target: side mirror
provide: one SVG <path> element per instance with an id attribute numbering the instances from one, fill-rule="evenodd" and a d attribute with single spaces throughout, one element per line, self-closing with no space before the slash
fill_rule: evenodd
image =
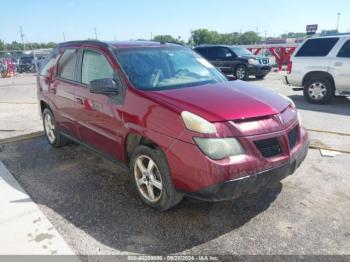
<path id="1" fill-rule="evenodd" d="M 119 90 L 117 82 L 114 79 L 110 78 L 106 78 L 102 79 L 97 79 L 90 82 L 90 92 L 92 93 L 110 95 L 114 95 L 119 94 Z"/>

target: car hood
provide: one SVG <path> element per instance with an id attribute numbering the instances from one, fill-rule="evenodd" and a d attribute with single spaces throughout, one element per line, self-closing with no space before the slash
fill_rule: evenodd
<path id="1" fill-rule="evenodd" d="M 151 91 L 152 97 L 160 102 L 177 109 L 179 112 L 188 111 L 198 115 L 211 122 L 215 122 L 232 120 L 254 118 L 278 114 L 290 105 L 288 101 L 277 94 L 265 88 L 254 85 L 239 80 L 231 82 L 183 88 L 159 91 Z"/>

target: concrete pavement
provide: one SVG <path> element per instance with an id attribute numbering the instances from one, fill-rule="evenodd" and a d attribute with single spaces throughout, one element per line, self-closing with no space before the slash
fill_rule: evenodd
<path id="1" fill-rule="evenodd" d="M 0 208 L 1 212 L 0 219 L 0 255 L 74 255 L 73 251 L 66 243 L 47 218 L 18 183 L 1 161 L 0 164 Z"/>

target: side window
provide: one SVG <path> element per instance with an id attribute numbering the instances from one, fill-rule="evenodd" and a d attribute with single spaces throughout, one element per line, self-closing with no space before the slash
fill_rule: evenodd
<path id="1" fill-rule="evenodd" d="M 59 61 L 57 71 L 57 75 L 62 78 L 64 79 L 71 80 L 75 80 L 75 74 L 76 64 L 78 56 L 78 49 L 66 49 L 63 54 Z"/>
<path id="2" fill-rule="evenodd" d="M 340 50 L 337 56 L 338 57 L 346 58 L 350 58 L 350 40 L 349 40 L 346 42 L 345 43 Z"/>
<path id="3" fill-rule="evenodd" d="M 208 55 L 207 48 L 199 48 L 194 50 L 201 55 L 206 58 L 208 58 Z"/>
<path id="4" fill-rule="evenodd" d="M 49 69 L 54 66 L 56 59 L 57 55 L 55 51 L 53 51 L 53 53 L 46 58 L 48 59 L 46 59 L 41 63 L 40 68 L 40 75 L 45 76 L 48 72 Z"/>
<path id="5" fill-rule="evenodd" d="M 82 83 L 89 85 L 91 81 L 99 79 L 114 78 L 114 71 L 112 67 L 109 63 L 105 56 L 97 52 L 89 50 L 85 50 L 84 52 L 82 66 Z"/>
<path id="6" fill-rule="evenodd" d="M 217 58 L 217 54 L 216 49 L 215 47 L 210 47 L 208 48 L 207 49 L 207 58 L 210 60 L 215 60 Z"/>
<path id="7" fill-rule="evenodd" d="M 321 38 L 317 39 L 313 39 L 307 40 L 297 53 L 295 56 L 298 57 L 308 57 L 327 56 L 332 49 L 335 45 L 338 42 L 339 38 Z"/>
<path id="8" fill-rule="evenodd" d="M 222 47 L 218 49 L 218 56 L 219 58 L 224 60 L 232 57 L 232 53 L 230 52 L 228 48 Z"/>

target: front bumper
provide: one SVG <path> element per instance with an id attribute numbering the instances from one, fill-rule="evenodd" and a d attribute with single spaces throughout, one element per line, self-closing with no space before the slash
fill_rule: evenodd
<path id="1" fill-rule="evenodd" d="M 290 84 L 288 80 L 288 78 L 285 74 L 282 79 L 282 81 L 284 85 L 288 85 L 289 87 Z"/>
<path id="2" fill-rule="evenodd" d="M 249 74 L 250 75 L 264 76 L 266 75 L 271 71 L 272 67 L 269 65 L 250 65 L 248 66 Z"/>
<path id="3" fill-rule="evenodd" d="M 306 156 L 308 151 L 309 143 L 305 143 L 299 151 L 299 152 L 285 164 L 281 166 L 248 176 L 232 180 L 226 181 L 222 183 L 214 185 L 198 191 L 186 194 L 192 197 L 203 200 L 210 201 L 220 201 L 224 200 L 235 199 L 245 194 L 252 194 L 257 192 L 263 188 L 267 188 L 277 183 L 293 173 L 300 165 L 304 160 Z"/>

